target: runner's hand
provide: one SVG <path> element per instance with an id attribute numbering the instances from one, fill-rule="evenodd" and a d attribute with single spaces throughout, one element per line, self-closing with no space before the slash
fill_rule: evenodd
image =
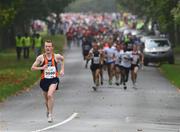
<path id="1" fill-rule="evenodd" d="M 42 68 L 42 70 L 45 70 L 48 66 L 46 63 Z"/>
<path id="2" fill-rule="evenodd" d="M 63 77 L 64 75 L 64 71 L 60 71 L 60 76 Z"/>
<path id="3" fill-rule="evenodd" d="M 145 69 L 144 68 L 144 64 L 142 62 L 140 65 L 141 70 Z"/>

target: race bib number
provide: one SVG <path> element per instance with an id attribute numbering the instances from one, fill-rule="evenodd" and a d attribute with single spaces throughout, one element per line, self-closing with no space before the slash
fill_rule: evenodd
<path id="1" fill-rule="evenodd" d="M 51 66 L 49 67 L 44 70 L 45 78 L 49 79 L 57 77 L 56 76 L 56 70 L 55 66 Z"/>
<path id="2" fill-rule="evenodd" d="M 84 50 L 90 50 L 90 46 L 89 45 L 85 45 L 84 48 Z"/>
<path id="3" fill-rule="evenodd" d="M 94 64 L 99 64 L 100 60 L 99 57 L 95 57 L 93 58 Z"/>
<path id="4" fill-rule="evenodd" d="M 139 56 L 138 55 L 134 55 L 133 57 L 133 61 L 132 64 L 137 64 L 139 60 Z"/>

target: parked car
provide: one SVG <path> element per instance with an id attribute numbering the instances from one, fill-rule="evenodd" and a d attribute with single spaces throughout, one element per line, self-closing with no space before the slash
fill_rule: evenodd
<path id="1" fill-rule="evenodd" d="M 144 54 L 144 65 L 147 66 L 149 62 L 159 62 L 166 61 L 170 64 L 174 64 L 175 62 L 174 55 L 171 43 L 170 42 L 167 38 L 156 37 L 152 36 L 147 36 L 141 39 L 141 40 L 144 44 L 143 52 Z"/>

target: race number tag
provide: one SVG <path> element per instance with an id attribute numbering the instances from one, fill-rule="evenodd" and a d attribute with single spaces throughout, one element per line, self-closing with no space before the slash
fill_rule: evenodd
<path id="1" fill-rule="evenodd" d="M 138 55 L 134 55 L 133 58 L 132 64 L 137 64 L 139 59 L 139 56 Z"/>
<path id="2" fill-rule="evenodd" d="M 89 45 L 85 45 L 84 48 L 84 50 L 88 51 L 91 47 Z"/>
<path id="3" fill-rule="evenodd" d="M 45 78 L 50 79 L 56 77 L 56 70 L 55 66 L 51 66 L 49 67 L 44 70 Z"/>
<path id="4" fill-rule="evenodd" d="M 99 57 L 95 57 L 93 58 L 94 64 L 99 64 L 100 61 L 98 60 L 100 60 Z"/>

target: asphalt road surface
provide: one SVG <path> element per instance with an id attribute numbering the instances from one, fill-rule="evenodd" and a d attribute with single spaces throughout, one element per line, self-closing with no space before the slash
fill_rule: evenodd
<path id="1" fill-rule="evenodd" d="M 139 131 L 146 132 L 180 132 L 180 94 L 174 86 L 173 86 L 165 79 L 156 66 L 150 66 L 145 68 L 139 72 L 138 81 L 138 86 L 136 89 L 132 87 L 131 81 L 129 81 L 127 90 L 125 90 L 120 86 L 115 86 L 115 84 L 109 87 L 106 75 L 104 79 L 104 85 L 99 88 L 97 92 L 92 91 L 92 79 L 90 70 L 84 68 L 85 62 L 83 61 L 80 48 L 74 47 L 70 50 L 67 50 L 65 54 L 65 73 L 64 77 L 60 79 L 61 83 L 60 87 L 55 96 L 54 119 L 53 123 L 47 123 L 46 113 L 43 96 L 42 95 L 41 90 L 37 84 L 32 90 L 24 92 L 20 95 L 8 98 L 8 100 L 0 104 L 0 132 L 41 132 L 39 131 L 48 132 L 135 132 Z"/>

